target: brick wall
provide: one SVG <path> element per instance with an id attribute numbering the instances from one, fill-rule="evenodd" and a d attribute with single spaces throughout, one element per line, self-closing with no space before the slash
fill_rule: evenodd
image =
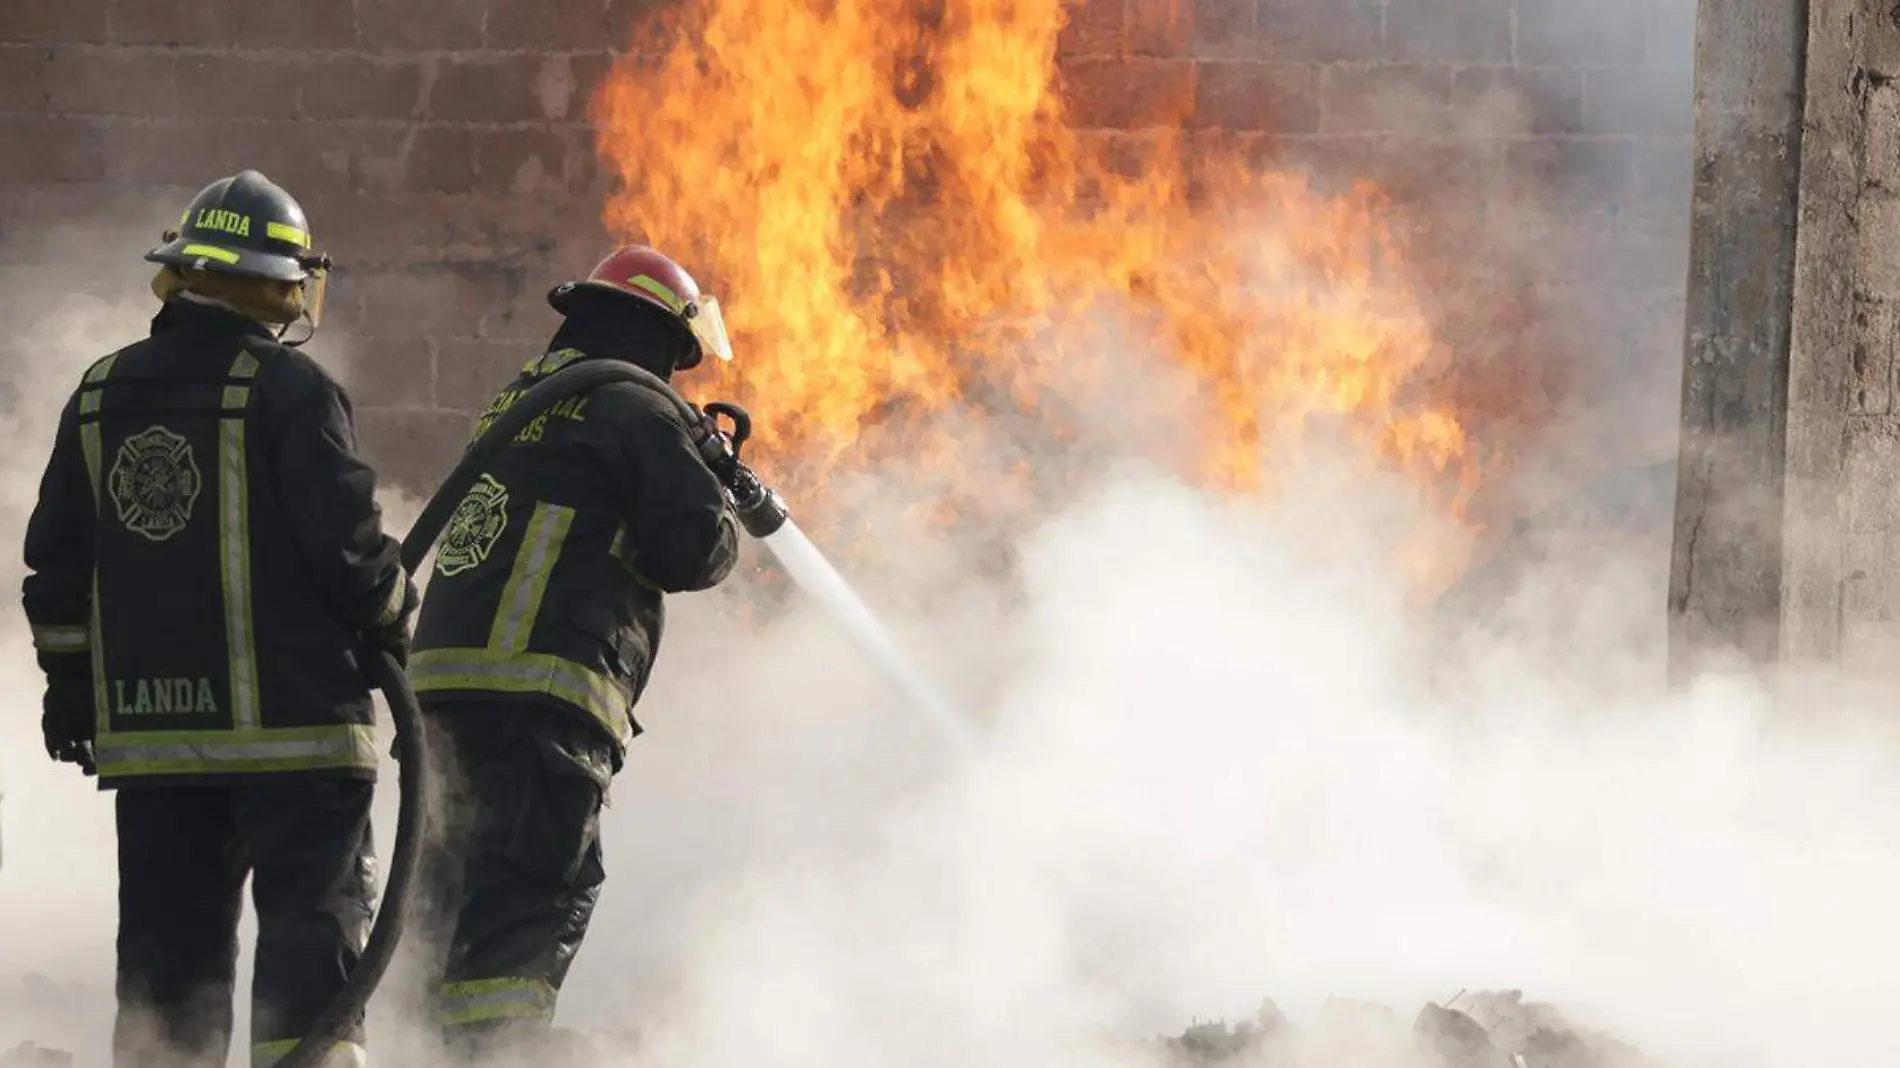
<path id="1" fill-rule="evenodd" d="M 1675 0 L 1091 0 L 1073 19 L 1061 45 L 1070 113 L 1091 126 L 1128 128 L 1174 121 L 1274 165 L 1309 170 L 1324 182 L 1369 176 L 1391 191 L 1406 218 L 1443 338 L 1455 352 L 1466 411 L 1494 411 L 1500 421 L 1538 419 L 1552 478 L 1528 480 L 1516 507 L 1535 510 L 1548 495 L 1610 471 L 1642 467 L 1672 453 L 1676 439 L 1689 219 L 1695 1 Z"/>
<path id="2" fill-rule="evenodd" d="M 48 254 L 48 231 L 60 257 L 90 257 L 122 282 L 124 255 L 174 219 L 179 202 L 209 177 L 254 165 L 295 190 L 340 268 L 325 344 L 345 352 L 366 446 L 395 477 L 426 478 L 447 465 L 473 407 L 553 324 L 541 298 L 548 283 L 590 264 L 603 239 L 596 217 L 603 185 L 583 121 L 588 94 L 651 0 L 7 0 L 0 14 L 0 264 Z M 1172 121 L 1330 178 L 1364 174 L 1386 182 L 1419 224 L 1445 326 L 1461 360 L 1500 369 L 1480 384 L 1569 360 L 1592 370 L 1572 386 L 1601 402 L 1646 401 L 1662 384 L 1672 428 L 1686 241 L 1691 0 L 1093 0 L 1076 9 L 1062 45 L 1066 93 L 1077 120 L 1111 138 Z"/>

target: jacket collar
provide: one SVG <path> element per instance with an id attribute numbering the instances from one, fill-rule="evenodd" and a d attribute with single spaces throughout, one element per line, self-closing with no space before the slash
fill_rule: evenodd
<path id="1" fill-rule="evenodd" d="M 153 336 L 167 332 L 205 332 L 227 334 L 247 334 L 269 340 L 275 340 L 276 336 L 270 328 L 225 305 L 182 297 L 176 297 L 165 302 L 150 324 Z"/>

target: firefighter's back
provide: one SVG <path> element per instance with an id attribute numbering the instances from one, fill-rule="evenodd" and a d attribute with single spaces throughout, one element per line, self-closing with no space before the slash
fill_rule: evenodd
<path id="1" fill-rule="evenodd" d="M 717 536 L 724 512 L 717 485 L 698 467 L 705 484 L 680 493 L 667 483 L 669 469 L 648 445 L 689 433 L 667 401 L 640 386 L 613 383 L 556 403 L 517 432 L 459 503 L 437 547 L 435 568 L 419 615 L 410 672 L 420 697 L 432 708 L 460 702 L 526 702 L 577 714 L 612 738 L 618 758 L 639 728 L 630 711 L 645 686 L 664 626 L 664 591 L 696 585 L 697 573 L 683 584 L 669 572 L 655 575 L 644 570 L 654 540 L 641 526 L 642 499 L 656 489 L 705 514 L 700 543 Z M 569 349 L 540 357 L 492 401 L 475 427 L 477 436 L 540 380 L 584 354 Z M 701 569 L 708 551 L 698 543 L 691 547 Z"/>
<path id="2" fill-rule="evenodd" d="M 318 427 L 343 394 L 310 357 L 242 327 L 220 310 L 185 308 L 175 313 L 181 322 L 93 365 L 79 389 L 77 427 L 97 505 L 94 670 L 100 729 L 95 746 L 101 778 L 109 784 L 327 774 L 371 777 L 376 765 L 372 706 L 357 658 L 357 632 L 335 609 L 336 595 L 307 556 L 312 532 L 299 529 L 291 511 L 335 488 L 312 486 L 297 476 L 311 449 L 324 447 Z M 400 580 L 378 595 L 400 598 Z"/>

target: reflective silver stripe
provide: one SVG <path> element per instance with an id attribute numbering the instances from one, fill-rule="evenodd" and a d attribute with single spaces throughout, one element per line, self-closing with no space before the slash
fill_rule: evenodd
<path id="1" fill-rule="evenodd" d="M 542 503 L 537 503 L 514 560 L 510 576 L 503 590 L 500 608 L 491 627 L 489 648 L 509 653 L 524 652 L 542 603 L 552 568 L 558 559 L 575 515 L 574 509 Z"/>
<path id="2" fill-rule="evenodd" d="M 551 1019 L 555 1011 L 557 996 L 555 989 L 544 980 L 523 978 L 505 978 L 469 981 L 447 984 L 442 988 L 439 1011 L 439 1023 L 449 1026 L 471 1024 L 503 1019 Z"/>
<path id="3" fill-rule="evenodd" d="M 320 1063 L 320 1068 L 366 1068 L 369 1062 L 367 1050 L 362 1046 L 348 1042 L 337 1042 Z M 297 1048 L 302 1039 L 290 1039 L 253 1045 L 251 1052 L 250 1068 L 271 1068 Z"/>
<path id="4" fill-rule="evenodd" d="M 253 771 L 306 770 L 349 768 L 373 769 L 378 765 L 374 729 L 364 724 L 315 728 L 288 728 L 238 732 L 219 730 L 187 732 L 101 732 L 95 743 L 96 762 L 103 777 Z"/>
<path id="5" fill-rule="evenodd" d="M 248 480 L 244 419 L 241 415 L 220 420 L 220 551 L 230 672 L 230 698 L 234 729 L 241 732 L 257 729 L 260 718 L 249 555 Z M 233 377 L 251 377 L 259 366 L 248 351 L 237 356 L 230 371 Z"/>
<path id="6" fill-rule="evenodd" d="M 35 647 L 41 651 L 57 653 L 72 653 L 88 651 L 90 645 L 90 631 L 88 626 L 32 625 L 31 629 Z"/>
<path id="7" fill-rule="evenodd" d="M 623 748 L 632 741 L 627 695 L 607 675 L 549 654 L 505 652 L 485 649 L 449 648 L 418 651 L 411 656 L 408 674 L 417 692 L 480 691 L 545 694 L 576 706 L 596 718 Z"/>

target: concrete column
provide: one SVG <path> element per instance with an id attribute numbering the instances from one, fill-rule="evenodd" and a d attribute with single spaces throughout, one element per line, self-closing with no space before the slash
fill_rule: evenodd
<path id="1" fill-rule="evenodd" d="M 1807 99 L 1790 369 L 1781 656 L 1791 666 L 1842 665 L 1864 678 L 1871 672 L 1896 679 L 1900 606 L 1900 409 L 1896 409 L 1894 345 L 1900 334 L 1900 89 L 1892 81 L 1900 69 L 1900 8 L 1875 0 L 1812 0 Z"/>
<path id="2" fill-rule="evenodd" d="M 1672 669 L 1679 679 L 1712 653 L 1733 652 L 1794 668 L 1847 667 L 1859 678 L 1900 679 L 1900 410 L 1894 348 L 1900 337 L 1900 43 L 1900 10 L 1889 0 L 1703 0 L 1698 34 L 1697 163 L 1676 540 L 1670 592 Z"/>
<path id="3" fill-rule="evenodd" d="M 1695 90 L 1695 166 L 1676 526 L 1668 603 L 1671 674 L 1681 679 L 1709 656 L 1737 652 L 1756 660 L 1772 660 L 1779 650 L 1782 591 L 1782 527 L 1789 363 L 1809 2 L 1805 0 L 1701 0 L 1698 17 Z"/>

